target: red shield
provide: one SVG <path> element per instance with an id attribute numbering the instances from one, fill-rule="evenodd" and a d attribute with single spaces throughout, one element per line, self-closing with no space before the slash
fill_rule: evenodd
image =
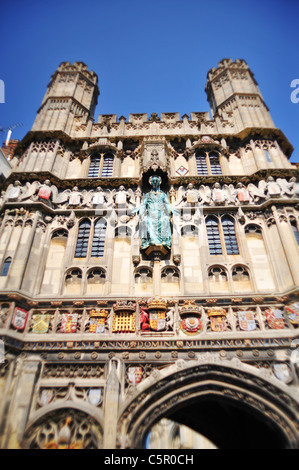
<path id="1" fill-rule="evenodd" d="M 141 382 L 143 374 L 143 370 L 142 367 L 138 366 L 133 366 L 128 368 L 128 375 L 129 383 L 134 386 Z"/>
<path id="2" fill-rule="evenodd" d="M 238 198 L 240 202 L 249 202 L 250 198 L 249 193 L 246 189 L 243 188 L 238 191 Z"/>
<path id="3" fill-rule="evenodd" d="M 49 187 L 45 186 L 40 188 L 38 193 L 38 197 L 40 197 L 40 198 L 48 200 L 50 198 L 51 194 L 51 189 Z"/>
<path id="4" fill-rule="evenodd" d="M 273 329 L 283 329 L 285 324 L 284 321 L 283 312 L 279 309 L 269 309 L 265 311 L 265 313 L 268 325 Z"/>
<path id="5" fill-rule="evenodd" d="M 75 333 L 77 328 L 78 316 L 78 314 L 63 314 L 62 317 L 60 332 L 63 333 Z"/>

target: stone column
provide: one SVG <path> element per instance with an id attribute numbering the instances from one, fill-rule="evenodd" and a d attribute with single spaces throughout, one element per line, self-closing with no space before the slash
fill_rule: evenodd
<path id="1" fill-rule="evenodd" d="M 120 389 L 120 384 L 119 379 L 117 373 L 117 362 L 113 359 L 109 365 L 110 369 L 107 381 L 105 396 L 105 407 L 104 430 L 104 434 L 103 449 L 116 449 L 116 439 L 118 416 L 119 399 Z"/>
<path id="2" fill-rule="evenodd" d="M 16 449 L 21 448 L 21 446 L 34 392 L 36 381 L 40 366 L 40 359 L 34 356 L 32 356 L 25 358 L 18 358 L 15 365 L 13 390 L 9 399 L 9 405 L 7 423 L 5 434 L 6 437 L 3 444 L 3 448 L 8 449 Z"/>
<path id="3" fill-rule="evenodd" d="M 284 214 L 280 216 L 279 212 L 277 210 L 276 206 L 272 206 L 271 209 L 273 213 L 276 223 L 282 246 L 284 250 L 286 257 L 287 261 L 289 265 L 292 277 L 295 285 L 299 285 L 299 260 L 297 247 L 289 226 L 286 216 Z"/>

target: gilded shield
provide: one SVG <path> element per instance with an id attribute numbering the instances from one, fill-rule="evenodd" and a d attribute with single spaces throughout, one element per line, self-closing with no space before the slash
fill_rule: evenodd
<path id="1" fill-rule="evenodd" d="M 227 330 L 226 320 L 224 316 L 214 316 L 216 317 L 211 317 L 210 322 L 211 320 L 211 327 L 212 331 L 217 332 L 222 332 Z"/>
<path id="2" fill-rule="evenodd" d="M 32 333 L 40 334 L 44 334 L 48 332 L 51 316 L 50 314 L 34 314 L 32 318 Z"/>

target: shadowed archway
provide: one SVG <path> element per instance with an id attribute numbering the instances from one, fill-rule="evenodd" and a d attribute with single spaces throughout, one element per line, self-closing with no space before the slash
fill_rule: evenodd
<path id="1" fill-rule="evenodd" d="M 133 399 L 123 408 L 119 423 L 119 432 L 127 434 L 128 448 L 144 448 L 147 436 L 152 426 L 164 417 L 191 428 L 209 439 L 220 449 L 294 449 L 299 447 L 299 399 L 284 384 L 255 368 L 237 361 L 207 362 L 199 364 L 194 361 L 179 361 L 175 364 L 158 372 L 144 381 Z"/>

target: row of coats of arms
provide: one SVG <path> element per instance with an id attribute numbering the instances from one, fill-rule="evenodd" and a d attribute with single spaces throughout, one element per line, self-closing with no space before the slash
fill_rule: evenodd
<path id="1" fill-rule="evenodd" d="M 9 185 L 6 191 L 2 191 L 0 199 L 0 208 L 6 202 L 12 202 L 41 201 L 59 208 L 94 208 L 98 207 L 107 208 L 119 207 L 131 209 L 141 204 L 142 192 L 138 187 L 135 191 L 131 188 L 127 189 L 122 185 L 117 189 L 103 189 L 99 186 L 90 190 L 80 190 L 77 186 L 61 191 L 47 179 L 42 183 L 36 181 L 22 185 L 18 180 Z M 181 186 L 176 190 L 173 186 L 169 192 L 170 201 L 172 205 L 180 207 L 197 205 L 228 205 L 259 204 L 271 198 L 299 198 L 299 183 L 294 176 L 288 180 L 284 178 L 273 179 L 271 175 L 266 180 L 262 180 L 256 185 L 250 182 L 246 187 L 241 181 L 235 185 L 216 183 L 212 186 L 202 185 L 197 186 L 191 183 L 185 186 Z"/>
<path id="2" fill-rule="evenodd" d="M 193 301 L 186 301 L 184 305 L 178 308 L 178 319 L 174 307 L 167 307 L 167 301 L 161 300 L 139 308 L 138 320 L 140 333 L 159 332 L 167 331 L 192 335 L 202 332 L 248 331 L 272 329 L 277 330 L 293 327 L 299 328 L 299 302 L 295 302 L 285 307 L 229 308 L 225 308 L 216 306 L 207 308 L 198 305 Z M 110 309 L 102 308 L 88 310 L 85 315 L 80 311 L 70 313 L 57 311 L 54 313 L 34 311 L 30 314 L 23 308 L 16 306 L 13 312 L 10 327 L 20 332 L 24 331 L 29 321 L 29 332 L 34 334 L 57 333 L 88 333 L 103 334 L 108 332 L 117 333 L 137 333 L 137 319 L 136 304 L 122 305 L 117 303 L 113 308 L 110 316 Z M 112 316 L 112 322 L 107 321 Z"/>

